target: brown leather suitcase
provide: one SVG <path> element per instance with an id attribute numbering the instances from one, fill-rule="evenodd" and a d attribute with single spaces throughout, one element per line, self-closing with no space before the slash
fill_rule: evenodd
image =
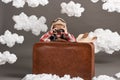
<path id="1" fill-rule="evenodd" d="M 91 80 L 94 75 L 94 70 L 95 72 L 94 65 L 94 45 L 91 43 L 79 43 L 63 42 L 48 42 L 50 43 L 44 42 L 39 42 L 41 43 L 37 43 L 34 45 L 33 52 L 33 74 L 40 74 L 45 73 L 50 74 L 48 73 L 52 74 L 56 74 L 60 76 L 65 76 L 63 75 L 68 74 L 72 76 L 72 77 L 76 77 L 78 76 L 84 79 L 85 80 Z"/>

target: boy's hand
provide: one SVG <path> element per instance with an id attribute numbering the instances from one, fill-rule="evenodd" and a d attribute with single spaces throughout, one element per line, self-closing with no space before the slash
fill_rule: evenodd
<path id="1" fill-rule="evenodd" d="M 51 30 L 54 34 L 57 34 L 57 31 L 56 33 L 57 28 L 55 28 Z"/>
<path id="2" fill-rule="evenodd" d="M 53 31 L 51 30 L 48 32 L 51 36 L 53 33 Z"/>
<path id="3" fill-rule="evenodd" d="M 66 28 L 63 28 L 64 32 L 67 34 L 68 33 Z"/>
<path id="4" fill-rule="evenodd" d="M 49 31 L 51 34 L 56 34 L 56 28 L 53 29 Z"/>

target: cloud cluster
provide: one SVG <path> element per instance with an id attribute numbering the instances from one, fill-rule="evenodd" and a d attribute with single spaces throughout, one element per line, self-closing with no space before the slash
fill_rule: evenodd
<path id="1" fill-rule="evenodd" d="M 12 47 L 16 44 L 14 43 L 22 44 L 24 40 L 24 36 L 20 36 L 16 33 L 13 33 L 13 34 L 8 30 L 6 30 L 3 36 L 2 34 L 0 37 L 0 42 L 1 44 L 5 44 L 9 47 Z"/>
<path id="2" fill-rule="evenodd" d="M 33 34 L 37 36 L 40 35 L 40 32 L 46 32 L 48 28 L 46 24 L 45 25 L 46 21 L 46 18 L 43 16 L 42 15 L 39 19 L 34 15 L 29 16 L 31 17 L 27 16 L 23 11 L 22 13 L 18 15 L 14 15 L 13 17 L 13 21 L 14 20 L 16 24 L 14 26 L 15 29 L 19 30 L 32 31 Z"/>
<path id="3" fill-rule="evenodd" d="M 95 77 L 91 80 L 117 80 L 115 78 L 105 75 L 101 75 L 97 77 Z"/>
<path id="4" fill-rule="evenodd" d="M 0 52 L 0 65 L 3 65 L 7 62 L 11 64 L 15 63 L 17 59 L 17 58 L 15 54 L 11 54 L 9 51 L 4 51 L 3 54 Z"/>
<path id="5" fill-rule="evenodd" d="M 39 74 L 37 75 L 33 74 L 29 74 L 25 76 L 22 80 L 84 80 L 82 78 L 78 77 L 76 77 L 70 78 L 70 75 L 64 75 L 64 77 L 60 77 L 56 75 L 48 74 Z"/>
<path id="6" fill-rule="evenodd" d="M 71 78 L 70 75 L 64 75 L 64 77 L 59 77 L 58 75 L 46 74 L 36 74 L 38 75 L 32 74 L 28 74 L 21 80 L 85 80 L 79 77 L 75 77 Z M 118 80 L 113 77 L 106 75 L 99 75 L 97 78 L 96 76 L 91 79 L 93 80 Z M 120 76 L 120 73 L 116 73 L 115 75 L 119 80 Z"/>
<path id="7" fill-rule="evenodd" d="M 24 6 L 26 2 L 28 4 L 28 6 L 33 7 L 38 7 L 40 5 L 44 6 L 48 4 L 50 2 L 47 0 L 0 0 L 3 2 L 7 4 L 8 3 L 12 2 L 12 5 L 16 7 L 17 8 L 25 7 Z"/>
<path id="8" fill-rule="evenodd" d="M 102 8 L 104 9 L 102 10 L 107 10 L 109 12 L 115 12 L 115 11 L 119 13 L 120 13 L 120 0 L 101 0 L 103 3 Z M 94 3 L 97 3 L 99 0 L 90 0 Z"/>
<path id="9" fill-rule="evenodd" d="M 116 32 L 112 32 L 111 30 L 107 29 L 103 30 L 105 29 L 99 28 L 97 29 L 93 32 L 91 32 L 89 33 L 89 37 L 97 36 L 97 39 L 94 44 L 95 44 L 95 53 L 97 53 L 101 51 L 103 51 L 109 54 L 111 54 L 115 51 L 119 51 L 120 49 L 120 35 Z"/>
<path id="10" fill-rule="evenodd" d="M 66 13 L 70 18 L 71 16 L 80 17 L 81 16 L 85 9 L 83 7 L 82 8 L 80 3 L 76 3 L 72 1 L 71 1 L 68 3 L 62 2 L 61 5 L 61 13 L 65 14 L 63 13 Z"/>

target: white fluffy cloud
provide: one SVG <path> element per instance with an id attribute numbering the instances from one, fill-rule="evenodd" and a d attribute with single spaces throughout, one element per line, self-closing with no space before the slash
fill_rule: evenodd
<path id="1" fill-rule="evenodd" d="M 42 16 L 38 19 L 35 15 L 31 15 L 29 18 L 23 11 L 21 14 L 13 16 L 13 20 L 14 20 L 16 24 L 14 26 L 15 29 L 19 30 L 32 31 L 33 34 L 37 36 L 41 33 L 39 32 L 46 32 L 48 28 L 46 24 L 45 25 L 46 21 L 46 18 L 43 16 Z"/>
<path id="2" fill-rule="evenodd" d="M 90 32 L 89 35 L 89 37 L 97 36 L 97 40 L 95 42 L 95 53 L 97 53 L 101 51 L 103 51 L 109 54 L 111 54 L 115 51 L 119 51 L 120 49 L 120 35 L 116 32 L 112 32 L 111 30 L 107 29 L 103 30 L 105 29 L 98 28 L 100 29 L 96 29 L 94 32 Z"/>
<path id="3" fill-rule="evenodd" d="M 62 2 L 61 5 L 61 13 L 65 14 L 63 13 L 66 13 L 70 18 L 71 16 L 80 17 L 81 16 L 85 9 L 83 7 L 82 8 L 80 3 L 76 3 L 72 1 L 71 1 L 68 3 Z"/>
<path id="4" fill-rule="evenodd" d="M 97 3 L 99 0 L 91 0 L 93 3 Z"/>
<path id="5" fill-rule="evenodd" d="M 97 77 L 95 77 L 91 80 L 117 80 L 115 78 L 105 75 L 101 75 Z"/>
<path id="6" fill-rule="evenodd" d="M 39 74 L 37 75 L 33 74 L 29 74 L 25 76 L 22 80 L 84 80 L 82 78 L 78 77 L 76 77 L 70 78 L 70 75 L 64 75 L 64 77 L 60 77 L 56 75 L 48 74 Z"/>
<path id="7" fill-rule="evenodd" d="M 4 51 L 2 54 L 0 51 L 0 65 L 3 65 L 7 62 L 11 64 L 15 63 L 17 59 L 16 55 L 14 54 L 12 54 L 8 51 Z"/>
<path id="8" fill-rule="evenodd" d="M 101 0 L 103 3 L 103 4 L 102 6 L 103 10 L 107 10 L 109 12 L 115 12 L 115 11 L 119 13 L 120 13 L 120 0 Z M 94 3 L 95 3 L 99 1 L 99 0 L 90 0 Z"/>
<path id="9" fill-rule="evenodd" d="M 114 75 L 118 78 L 120 78 L 120 72 L 118 73 L 117 73 Z"/>
<path id="10" fill-rule="evenodd" d="M 25 7 L 24 6 L 26 2 L 28 4 L 28 6 L 33 7 L 38 7 L 40 5 L 44 6 L 48 4 L 50 2 L 47 0 L 0 0 L 3 2 L 7 4 L 8 3 L 12 2 L 12 5 L 16 7 L 17 8 Z"/>
<path id="11" fill-rule="evenodd" d="M 14 43 L 22 44 L 24 40 L 24 36 L 20 36 L 16 33 L 13 33 L 13 34 L 8 30 L 6 30 L 3 36 L 2 34 L 0 37 L 0 42 L 1 44 L 5 44 L 9 47 L 12 47 L 16 44 Z"/>
<path id="12" fill-rule="evenodd" d="M 48 4 L 50 2 L 47 0 L 27 0 L 25 1 L 29 4 L 27 5 L 33 7 L 38 7 L 40 5 L 44 6 Z"/>

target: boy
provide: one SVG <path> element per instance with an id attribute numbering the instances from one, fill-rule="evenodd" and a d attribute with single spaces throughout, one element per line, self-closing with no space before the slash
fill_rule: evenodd
<path id="1" fill-rule="evenodd" d="M 66 23 L 62 18 L 58 18 L 56 19 L 52 22 L 51 29 L 50 31 L 49 31 L 40 38 L 40 41 L 43 42 L 47 42 L 61 40 L 71 42 L 75 42 L 76 40 L 74 36 L 72 34 L 68 33 Z"/>

